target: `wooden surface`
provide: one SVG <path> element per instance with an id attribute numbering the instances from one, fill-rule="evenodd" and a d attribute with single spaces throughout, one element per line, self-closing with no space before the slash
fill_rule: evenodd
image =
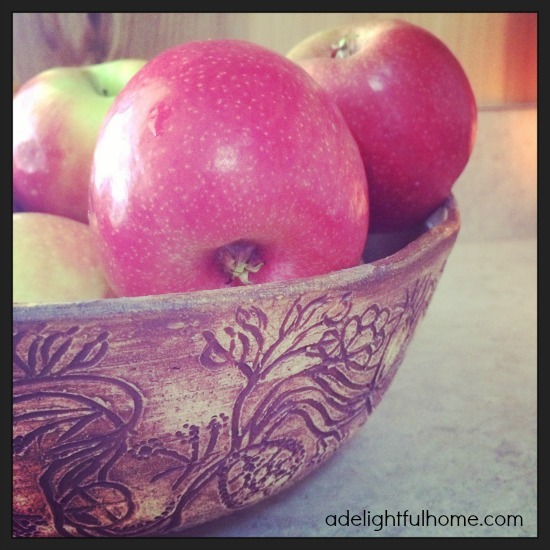
<path id="1" fill-rule="evenodd" d="M 443 40 L 459 59 L 469 77 L 480 106 L 520 102 L 535 102 L 537 98 L 537 13 L 233 13 L 13 13 L 13 81 L 21 83 L 40 71 L 53 66 L 93 63 L 123 57 L 143 57 L 148 59 L 167 48 L 185 41 L 210 38 L 238 38 L 250 40 L 284 54 L 299 41 L 316 31 L 351 21 L 361 21 L 367 18 L 397 17 L 422 26 Z"/>

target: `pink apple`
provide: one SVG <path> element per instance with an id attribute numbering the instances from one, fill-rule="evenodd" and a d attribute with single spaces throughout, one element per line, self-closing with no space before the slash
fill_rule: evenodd
<path id="1" fill-rule="evenodd" d="M 112 104 L 98 138 L 93 164 L 90 209 L 90 225 L 96 235 L 108 280 L 117 295 L 132 296 L 220 288 L 230 284 L 262 283 L 316 275 L 360 264 L 368 228 L 368 193 L 364 168 L 358 148 L 337 106 L 306 72 L 281 55 L 250 42 L 226 39 L 188 42 L 160 53 L 138 72 Z"/>
<path id="2" fill-rule="evenodd" d="M 145 64 L 145 60 L 135 59 L 122 59 L 94 65 L 78 67 L 58 67 L 41 72 L 18 89 L 13 98 L 13 189 L 14 199 L 23 210 L 51 213 L 65 216 L 87 223 L 87 204 L 91 165 L 94 147 L 100 125 L 115 96 L 137 70 Z"/>
<path id="3" fill-rule="evenodd" d="M 106 298 L 113 295 L 106 282 L 89 225 L 64 217 L 45 213 L 22 212 L 13 214 L 13 303 L 37 303 L 79 301 Z"/>
<path id="4" fill-rule="evenodd" d="M 370 207 L 370 228 L 372 232 L 404 229 L 426 218 L 447 196 L 468 162 L 474 144 L 477 116 L 476 104 L 470 83 L 461 65 L 446 45 L 427 30 L 400 20 L 376 20 L 357 24 L 351 24 L 319 32 L 303 40 L 287 53 L 287 57 L 301 66 L 326 90 L 339 106 L 359 146 L 365 165 L 369 185 Z"/>

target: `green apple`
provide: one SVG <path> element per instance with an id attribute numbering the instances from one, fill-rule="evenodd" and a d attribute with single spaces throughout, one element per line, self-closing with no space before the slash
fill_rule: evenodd
<path id="1" fill-rule="evenodd" d="M 87 223 L 87 211 L 88 191 L 93 153 L 100 126 L 109 108 L 118 94 L 135 73 L 147 63 L 144 59 L 126 58 L 97 64 L 74 67 L 57 67 L 43 71 L 23 84 L 16 92 L 13 99 L 13 189 L 14 201 L 25 211 L 43 212 L 65 216 Z"/>
<path id="2" fill-rule="evenodd" d="M 13 303 L 45 303 L 92 300 L 114 296 L 105 279 L 89 225 L 66 217 L 43 213 L 29 212 L 13 213 Z"/>

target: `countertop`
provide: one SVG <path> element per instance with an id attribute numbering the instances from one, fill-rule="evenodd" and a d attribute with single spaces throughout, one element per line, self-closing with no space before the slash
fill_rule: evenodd
<path id="1" fill-rule="evenodd" d="M 537 333 L 536 106 L 480 112 L 477 142 L 470 163 L 453 190 L 461 210 L 462 227 L 431 304 L 396 377 L 380 405 L 347 445 L 306 479 L 270 499 L 226 517 L 178 533 L 182 537 L 537 537 Z"/>

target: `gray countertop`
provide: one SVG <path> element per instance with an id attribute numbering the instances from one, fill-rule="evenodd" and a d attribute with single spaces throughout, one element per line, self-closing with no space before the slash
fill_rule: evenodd
<path id="1" fill-rule="evenodd" d="M 266 501 L 228 516 L 181 532 L 184 537 L 537 537 L 537 310 L 536 161 L 536 108 L 480 112 L 478 142 L 469 166 L 454 189 L 462 215 L 462 229 L 426 315 L 413 340 L 396 377 L 378 408 L 347 445 L 305 480 Z"/>

